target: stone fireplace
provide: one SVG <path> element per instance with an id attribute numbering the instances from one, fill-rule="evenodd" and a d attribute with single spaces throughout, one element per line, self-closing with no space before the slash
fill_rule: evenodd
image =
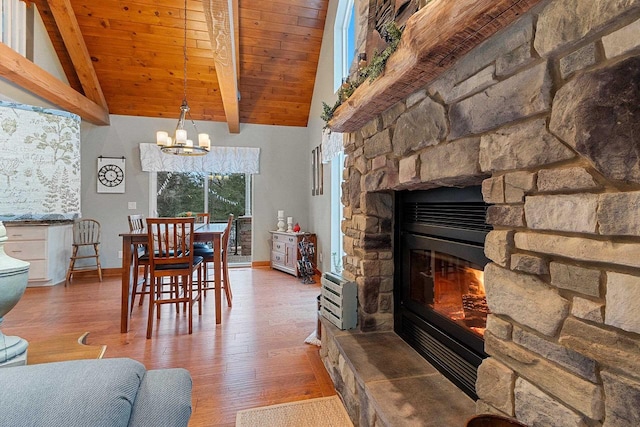
<path id="1" fill-rule="evenodd" d="M 392 331 L 400 303 L 396 298 L 403 279 L 397 275 L 397 256 L 403 243 L 395 240 L 397 191 L 480 186 L 485 203 L 490 204 L 485 221 L 493 227 L 484 242 L 484 253 L 491 262 L 484 268 L 484 281 L 489 309 L 483 347 L 488 356 L 477 369 L 476 412 L 502 414 L 530 426 L 640 426 L 640 238 L 640 1 L 580 0 L 545 0 L 507 27 L 457 60 L 452 67 L 346 136 L 343 194 L 344 278 L 358 283 L 358 334 Z M 341 391 L 355 365 L 337 356 L 339 343 L 324 343 L 325 364 Z M 369 414 L 354 421 L 374 424 L 376 404 L 366 401 L 367 385 L 360 385 L 347 400 Z"/>

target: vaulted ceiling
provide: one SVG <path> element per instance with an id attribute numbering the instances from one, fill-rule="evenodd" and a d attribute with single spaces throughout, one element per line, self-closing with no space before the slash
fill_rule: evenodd
<path id="1" fill-rule="evenodd" d="M 307 126 L 326 14 L 328 0 L 188 0 L 186 12 L 187 30 L 187 98 L 193 119 L 228 122 L 230 131 L 239 131 L 232 127 L 232 122 L 292 126 Z M 38 8 L 71 87 L 101 105 L 100 91 L 109 114 L 177 118 L 183 97 L 184 0 L 31 0 Z M 234 63 L 230 49 L 235 43 L 237 49 Z M 85 62 L 81 51 L 83 43 L 86 47 Z M 94 85 L 90 75 L 94 70 L 95 76 Z"/>

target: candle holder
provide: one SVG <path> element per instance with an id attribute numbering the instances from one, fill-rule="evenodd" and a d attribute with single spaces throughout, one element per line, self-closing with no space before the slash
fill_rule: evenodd
<path id="1" fill-rule="evenodd" d="M 291 233 L 292 231 L 293 233 L 293 218 L 291 217 L 287 217 L 287 232 Z"/>
<path id="2" fill-rule="evenodd" d="M 285 211 L 280 210 L 279 212 L 278 210 L 278 215 L 277 220 L 278 218 L 277 227 L 277 231 L 281 232 L 285 231 L 284 212 Z"/>

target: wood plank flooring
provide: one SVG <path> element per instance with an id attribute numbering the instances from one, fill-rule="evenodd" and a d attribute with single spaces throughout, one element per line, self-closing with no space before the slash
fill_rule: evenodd
<path id="1" fill-rule="evenodd" d="M 189 426 L 235 426 L 235 413 L 241 409 L 333 395 L 336 391 L 318 355 L 318 347 L 303 343 L 305 338 L 316 328 L 316 298 L 320 291 L 319 284 L 305 285 L 292 276 L 265 268 L 230 268 L 230 277 L 234 296 L 232 309 L 223 304 L 223 324 L 216 326 L 213 293 L 206 296 L 202 316 L 194 315 L 193 335 L 187 334 L 187 320 L 183 312 L 176 316 L 173 305 L 162 306 L 162 318 L 156 322 L 152 339 L 145 339 L 147 304 L 133 308 L 131 332 L 123 335 L 119 331 L 120 278 L 107 278 L 101 283 L 96 280 L 74 280 L 66 289 L 62 284 L 44 288 L 28 288 L 19 303 L 4 319 L 2 330 L 7 335 L 17 335 L 33 343 L 58 334 L 90 331 L 86 344 L 107 344 L 105 358 L 130 357 L 141 362 L 149 369 L 180 367 L 188 369 L 193 377 L 193 413 Z"/>

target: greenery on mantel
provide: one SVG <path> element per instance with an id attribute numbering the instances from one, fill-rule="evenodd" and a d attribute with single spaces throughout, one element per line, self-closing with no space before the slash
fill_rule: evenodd
<path id="1" fill-rule="evenodd" d="M 328 123 L 333 116 L 336 109 L 353 94 L 358 87 L 368 79 L 371 83 L 378 77 L 383 74 L 388 58 L 396 51 L 400 42 L 402 31 L 392 20 L 385 27 L 388 46 L 381 52 L 375 51 L 371 60 L 365 67 L 359 68 L 354 80 L 347 78 L 338 90 L 337 94 L 338 98 L 335 104 L 331 107 L 323 101 L 323 110 L 321 117 L 326 123 L 325 128 L 328 127 Z"/>

